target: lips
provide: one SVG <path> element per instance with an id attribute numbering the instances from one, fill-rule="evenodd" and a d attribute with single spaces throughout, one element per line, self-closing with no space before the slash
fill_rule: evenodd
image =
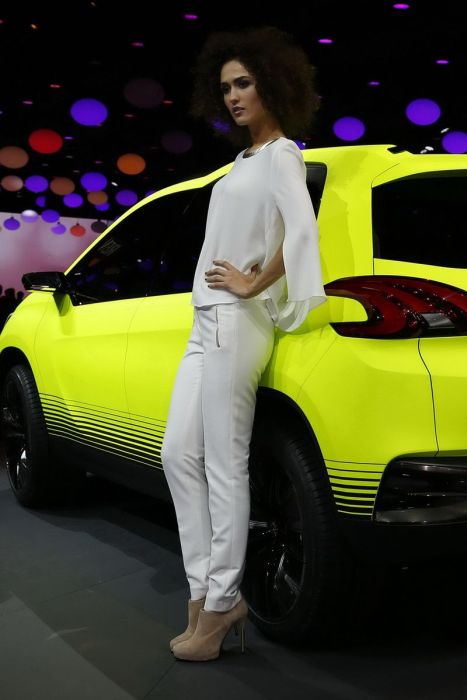
<path id="1" fill-rule="evenodd" d="M 242 109 L 244 108 L 234 108 L 232 111 L 232 113 L 236 116 L 245 110 Z"/>

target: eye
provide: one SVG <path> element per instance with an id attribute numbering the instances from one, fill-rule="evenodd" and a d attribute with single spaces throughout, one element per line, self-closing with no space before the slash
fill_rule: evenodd
<path id="1" fill-rule="evenodd" d="M 239 87 L 243 89 L 249 86 L 252 83 L 248 80 L 242 80 L 240 81 L 239 82 Z"/>
<path id="2" fill-rule="evenodd" d="M 225 85 L 221 86 L 221 93 L 223 94 L 227 94 L 229 91 L 229 86 Z"/>

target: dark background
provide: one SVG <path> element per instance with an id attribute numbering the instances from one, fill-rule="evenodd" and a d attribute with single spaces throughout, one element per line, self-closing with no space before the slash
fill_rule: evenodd
<path id="1" fill-rule="evenodd" d="M 315 124 L 303 138 L 307 147 L 344 145 L 331 130 L 336 118 L 352 115 L 364 121 L 367 131 L 355 144 L 394 143 L 419 153 L 426 145 L 441 153 L 440 130 L 466 130 L 467 122 L 464 3 L 454 0 L 436 4 L 425 0 L 409 0 L 410 10 L 395 10 L 390 0 L 355 1 L 317 0 L 282 2 L 274 11 L 264 2 L 204 2 L 200 0 L 158 2 L 135 0 L 122 4 L 104 1 L 69 0 L 60 3 L 48 2 L 38 3 L 12 2 L 0 9 L 0 146 L 19 145 L 30 153 L 30 161 L 21 171 L 9 171 L 0 165 L 0 178 L 10 173 L 24 178 L 31 174 L 69 176 L 79 184 L 79 176 L 88 170 L 101 171 L 121 187 L 136 190 L 140 198 L 149 191 L 211 170 L 233 159 L 235 152 L 227 142 L 213 137 L 207 127 L 187 115 L 192 81 L 191 68 L 197 53 L 211 31 L 272 24 L 293 33 L 316 67 L 321 106 Z M 172 104 L 149 109 L 134 108 L 124 97 L 125 83 L 134 78 L 152 78 L 161 84 Z M 105 102 L 110 115 L 101 127 L 79 126 L 69 115 L 73 101 L 90 96 Z M 28 134 L 43 127 L 74 136 L 59 153 L 46 156 L 37 154 L 28 145 Z M 413 126 L 404 114 L 408 102 L 421 96 L 438 101 L 443 113 L 432 126 Z M 161 144 L 162 134 L 176 128 L 190 133 L 194 146 L 186 153 L 177 155 L 166 152 Z M 139 176 L 125 176 L 116 167 L 117 158 L 128 151 L 140 154 L 147 162 L 146 170 Z M 19 193 L 0 192 L 2 211 L 18 211 L 34 206 L 35 196 L 23 189 Z M 87 203 L 77 213 L 95 217 L 96 211 Z M 110 218 L 123 212 L 111 199 Z M 334 44 L 318 44 L 320 37 L 332 37 Z M 199 15 L 195 22 L 183 18 L 187 12 Z M 439 58 L 448 58 L 450 65 L 436 65 Z M 370 80 L 380 80 L 380 86 L 368 86 Z M 132 47 L 134 41 L 145 43 L 143 48 Z M 52 83 L 61 85 L 61 89 L 50 89 Z M 25 99 L 33 100 L 33 105 L 23 105 Z M 51 194 L 47 205 L 56 204 Z"/>

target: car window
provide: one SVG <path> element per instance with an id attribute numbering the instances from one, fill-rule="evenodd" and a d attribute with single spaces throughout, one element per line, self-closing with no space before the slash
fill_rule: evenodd
<path id="1" fill-rule="evenodd" d="M 74 303 L 83 304 L 189 291 L 192 287 L 194 273 L 204 238 L 206 217 L 212 185 L 196 190 L 188 190 L 163 197 L 145 205 L 122 221 L 70 271 L 68 277 L 77 294 Z"/>
<path id="2" fill-rule="evenodd" d="M 380 185 L 373 189 L 372 198 L 373 244 L 375 257 L 437 266 L 463 268 L 467 268 L 467 237 L 465 233 L 465 223 L 467 219 L 467 171 L 456 170 L 422 173 Z"/>

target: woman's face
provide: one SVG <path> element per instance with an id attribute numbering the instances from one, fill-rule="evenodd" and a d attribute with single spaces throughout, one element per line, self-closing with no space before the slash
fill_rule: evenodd
<path id="1" fill-rule="evenodd" d="M 220 75 L 220 88 L 223 94 L 225 104 L 237 125 L 251 127 L 259 124 L 266 119 L 266 113 L 259 96 L 256 90 L 254 77 L 249 72 L 244 65 L 237 60 L 231 60 L 223 65 Z"/>

